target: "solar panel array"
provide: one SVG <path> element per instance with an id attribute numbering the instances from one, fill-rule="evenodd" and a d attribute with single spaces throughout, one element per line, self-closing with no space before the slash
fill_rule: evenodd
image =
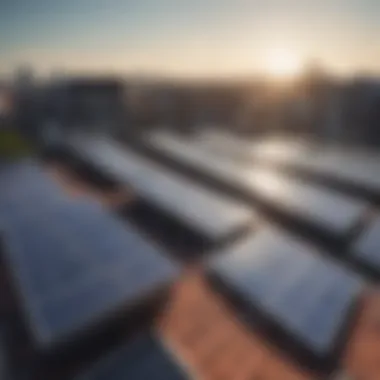
<path id="1" fill-rule="evenodd" d="M 359 185 L 376 193 L 380 193 L 380 156 L 378 152 L 366 150 L 337 148 L 336 146 L 321 146 L 300 140 L 285 139 L 281 138 L 273 139 L 266 139 L 253 142 L 237 138 L 231 135 L 224 135 L 219 132 L 209 132 L 205 131 L 197 139 L 203 147 L 216 151 L 222 147 L 228 151 L 251 163 L 256 160 L 272 162 L 280 164 L 286 164 L 291 167 L 300 168 L 312 173 L 331 178 L 335 180 L 339 180 L 350 185 Z"/>
<path id="2" fill-rule="evenodd" d="M 107 318 L 112 312 L 150 296 L 169 283 L 177 273 L 177 268 L 168 259 L 163 256 L 158 248 L 139 235 L 132 226 L 126 225 L 106 212 L 99 204 L 87 200 L 75 201 L 66 199 L 53 188 L 44 187 L 40 180 L 44 176 L 34 176 L 36 169 L 25 166 L 20 171 L 24 176 L 23 183 L 36 181 L 36 185 L 15 193 L 8 193 L 13 202 L 3 204 L 0 210 L 1 220 L 1 232 L 4 240 L 6 259 L 17 282 L 18 289 L 23 301 L 23 306 L 36 342 L 42 348 L 49 347 L 71 338 L 75 339 L 75 334 Z M 14 184 L 21 184 L 18 176 Z"/>
<path id="3" fill-rule="evenodd" d="M 282 213 L 307 223 L 337 237 L 347 237 L 352 229 L 358 233 L 345 240 L 347 247 L 344 252 L 336 252 L 331 244 L 329 251 L 323 251 L 312 244 L 267 224 L 261 225 L 247 237 L 242 237 L 206 261 L 206 274 L 241 309 L 246 320 L 262 316 L 294 342 L 320 360 L 333 356 L 342 343 L 342 336 L 367 285 L 365 269 L 354 265 L 359 262 L 380 274 L 380 219 L 366 220 L 371 203 L 330 188 L 263 168 L 258 165 L 247 167 L 241 158 L 271 157 L 284 162 L 303 162 L 309 169 L 338 172 L 342 179 L 375 188 L 377 180 L 369 181 L 370 174 L 377 174 L 376 157 L 370 161 L 354 159 L 354 154 L 326 150 L 326 158 L 308 156 L 309 147 L 279 142 L 252 146 L 244 144 L 241 157 L 237 144 L 231 141 L 231 155 L 227 158 L 220 154 L 218 146 L 228 144 L 228 140 L 196 139 L 191 144 L 169 135 L 155 133 L 145 140 L 155 150 L 193 167 L 225 184 L 237 187 L 257 200 L 271 205 Z M 25 161 L 20 164 L 2 166 L 0 172 L 0 227 L 5 241 L 7 261 L 15 278 L 36 343 L 42 348 L 54 346 L 105 320 L 115 312 L 144 299 L 171 282 L 179 271 L 155 245 L 140 236 L 132 226 L 110 215 L 98 203 L 83 199 L 73 201 L 48 177 L 36 162 Z M 83 160 L 98 171 L 131 187 L 141 196 L 195 229 L 214 239 L 218 239 L 250 223 L 253 213 L 246 201 L 224 197 L 135 153 L 128 151 L 112 140 L 91 136 L 75 136 L 67 145 Z M 101 360 L 77 380 L 125 379 L 181 379 L 186 377 L 155 337 L 144 335 Z M 339 262 L 331 257 L 339 253 Z"/>
<path id="4" fill-rule="evenodd" d="M 216 194 L 192 182 L 150 162 L 143 158 L 122 148 L 109 140 L 98 138 L 91 139 L 76 139 L 71 145 L 84 159 L 95 167 L 105 172 L 113 178 L 131 187 L 141 196 L 193 228 L 213 240 L 217 240 L 226 236 L 249 224 L 254 213 L 238 202 Z"/>
<path id="5" fill-rule="evenodd" d="M 184 371 L 170 356 L 163 346 L 158 338 L 150 334 L 143 334 L 127 345 L 108 355 L 85 373 L 78 376 L 77 380 L 121 380 L 132 379 L 141 380 L 145 379 L 166 380 L 184 380 L 189 378 Z"/>
<path id="6" fill-rule="evenodd" d="M 337 148 L 337 146 L 320 146 L 304 140 L 299 140 L 279 138 L 266 139 L 251 141 L 239 138 L 231 134 L 224 134 L 219 131 L 203 131 L 197 139 L 197 143 L 210 150 L 217 151 L 223 149 L 231 154 L 233 153 L 241 159 L 245 159 L 247 163 L 251 163 L 257 160 L 261 162 L 267 161 L 282 164 L 286 164 L 292 167 L 301 168 L 307 171 L 342 181 L 351 185 L 358 185 L 376 192 L 380 193 L 380 156 L 378 152 L 366 150 Z"/>
<path id="7" fill-rule="evenodd" d="M 331 355 L 336 348 L 339 335 L 352 310 L 354 304 L 363 289 L 362 279 L 331 260 L 322 257 L 309 245 L 296 240 L 276 230 L 261 230 L 257 235 L 248 238 L 214 259 L 209 264 L 210 273 L 215 276 L 238 297 L 242 298 L 247 310 L 254 308 L 258 309 L 280 326 L 313 353 L 322 358 Z"/>
<path id="8" fill-rule="evenodd" d="M 209 153 L 200 146 L 188 144 L 175 137 L 158 134 L 149 136 L 148 143 L 155 148 L 173 156 L 179 160 L 192 165 L 200 170 L 206 171 L 210 175 L 217 176 L 223 181 L 233 186 L 238 186 L 246 192 L 253 195 L 270 204 L 283 212 L 303 219 L 327 232 L 340 236 L 347 234 L 362 218 L 368 207 L 367 203 L 337 192 L 331 189 L 326 189 L 319 186 L 301 182 L 300 181 L 272 171 L 256 167 L 245 167 L 238 163 L 230 161 L 224 161 L 217 156 Z"/>
<path id="9" fill-rule="evenodd" d="M 150 134 L 144 141 L 156 154 L 174 158 L 179 162 L 219 181 L 220 185 L 240 189 L 246 194 L 251 194 L 253 200 L 270 206 L 283 214 L 316 227 L 328 236 L 335 236 L 345 243 L 338 251 L 329 243 L 329 250 L 325 252 L 315 248 L 311 243 L 302 243 L 279 231 L 259 228 L 257 233 L 223 252 L 211 262 L 209 268 L 211 278 L 227 292 L 228 297 L 234 297 L 247 314 L 254 315 L 258 312 L 270 320 L 291 339 L 318 357 L 333 356 L 341 341 L 345 326 L 351 321 L 358 299 L 362 297 L 368 274 L 365 268 L 380 274 L 379 243 L 380 226 L 378 217 L 369 222 L 369 211 L 374 211 L 371 199 L 350 195 L 348 190 L 337 190 L 326 183 L 322 185 L 312 178 L 304 179 L 262 166 L 261 158 L 270 157 L 279 162 L 297 162 L 312 171 L 319 170 L 357 187 L 376 189 L 379 158 L 374 154 L 360 154 L 336 149 L 316 150 L 314 146 L 281 141 L 258 144 L 248 142 L 240 144 L 240 153 L 236 142 L 202 135 L 188 141 L 167 133 Z M 335 262 L 327 257 L 340 255 L 340 262 Z M 370 181 L 372 175 L 375 179 Z"/>

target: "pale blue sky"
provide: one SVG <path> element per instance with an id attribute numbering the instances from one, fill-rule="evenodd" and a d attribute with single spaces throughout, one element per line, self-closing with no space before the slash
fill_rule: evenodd
<path id="1" fill-rule="evenodd" d="M 214 75 L 233 74 L 242 75 L 266 71 L 268 53 L 275 48 L 288 51 L 300 60 L 317 59 L 333 70 L 344 73 L 360 70 L 380 72 L 380 0 L 200 0 L 0 0 L 0 72 L 10 72 L 21 63 L 29 62 L 39 71 L 43 73 L 58 69 L 75 70 L 96 70 L 139 71 L 163 73 L 178 75 Z"/>

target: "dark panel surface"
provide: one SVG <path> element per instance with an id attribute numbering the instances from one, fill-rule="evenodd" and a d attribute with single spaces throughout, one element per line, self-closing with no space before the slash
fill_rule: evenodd
<path id="1" fill-rule="evenodd" d="M 339 335 L 355 300 L 362 289 L 363 284 L 361 279 L 334 262 L 319 256 L 311 247 L 281 233 L 275 230 L 263 230 L 254 237 L 249 238 L 212 261 L 210 265 L 211 272 L 219 278 L 224 284 L 245 301 L 246 305 L 260 310 L 289 334 L 315 354 L 322 357 L 327 356 L 335 347 Z"/>
<path id="2" fill-rule="evenodd" d="M 0 171 L 0 205 L 12 203 L 16 202 L 18 205 L 22 202 L 32 203 L 33 200 L 38 201 L 45 198 L 50 199 L 62 199 L 64 195 L 61 189 L 43 169 L 36 161 L 30 160 L 22 160 L 22 161 L 4 166 Z"/>
<path id="3" fill-rule="evenodd" d="M 108 356 L 94 365 L 94 367 L 87 372 L 77 377 L 76 380 L 141 380 L 145 379 L 166 380 L 184 380 L 190 378 L 179 366 L 164 348 L 159 340 L 151 335 L 142 335 L 129 344 L 108 355 Z"/>
<path id="4" fill-rule="evenodd" d="M 57 343 L 98 322 L 119 308 L 151 295 L 172 280 L 177 270 L 169 260 L 162 256 L 160 250 L 144 239 L 130 226 L 126 225 L 109 214 L 96 203 L 85 201 L 77 202 L 47 203 L 30 214 L 22 212 L 11 214 L 3 221 L 1 228 L 3 233 L 6 257 L 23 301 L 24 310 L 37 343 L 43 347 Z"/>

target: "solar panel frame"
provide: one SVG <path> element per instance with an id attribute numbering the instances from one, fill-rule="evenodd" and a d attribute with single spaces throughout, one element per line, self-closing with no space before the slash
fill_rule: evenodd
<path id="1" fill-rule="evenodd" d="M 78 375 L 75 380 L 116 379 L 115 376 L 119 379 L 133 378 L 134 379 L 147 379 L 154 378 L 158 380 L 184 380 L 190 378 L 185 370 L 180 364 L 174 360 L 173 356 L 165 349 L 165 345 L 157 335 L 150 331 L 142 333 L 131 342 L 117 349 L 102 358 L 89 369 Z M 153 357 L 157 350 L 158 358 L 164 360 L 164 368 L 173 371 L 170 373 L 161 371 L 163 368 L 155 368 L 152 364 Z M 143 367 L 149 371 L 153 372 L 150 377 L 142 376 L 141 369 Z M 116 371 L 122 366 L 124 367 L 122 375 L 114 373 L 111 375 L 110 371 Z M 128 367 L 124 365 L 131 363 Z"/>

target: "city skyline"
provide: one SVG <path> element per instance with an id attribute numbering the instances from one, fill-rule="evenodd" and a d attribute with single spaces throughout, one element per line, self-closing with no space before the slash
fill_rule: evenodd
<path id="1" fill-rule="evenodd" d="M 93 71 L 138 72 L 181 76 L 270 75 L 278 77 L 296 75 L 311 61 L 316 61 L 336 74 L 343 75 L 360 72 L 380 73 L 380 23 L 380 2 L 372 0 L 355 0 L 313 1 L 275 0 L 270 1 L 248 0 L 171 1 L 167 0 L 125 1 L 117 0 L 84 0 L 60 2 L 52 2 L 45 0 L 17 0 L 0 4 L 0 74 L 10 74 L 18 65 L 29 64 L 41 74 L 47 74 L 56 70 L 69 71 Z"/>

